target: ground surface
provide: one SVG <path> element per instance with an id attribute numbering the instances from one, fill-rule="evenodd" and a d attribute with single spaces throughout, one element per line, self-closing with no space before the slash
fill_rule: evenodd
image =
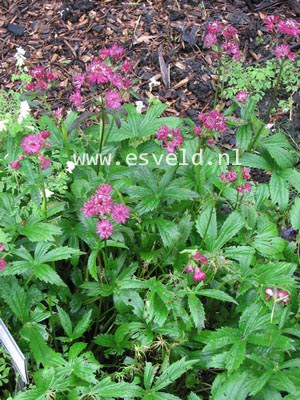
<path id="1" fill-rule="evenodd" d="M 257 0 L 211 1 L 176 0 L 120 1 L 116 0 L 96 1 L 45 1 L 1 0 L 0 5 L 0 54 L 1 58 L 0 87 L 11 87 L 10 76 L 15 70 L 15 61 L 13 56 L 17 47 L 21 46 L 26 50 L 27 64 L 30 68 L 40 64 L 55 70 L 60 80 L 52 100 L 54 107 L 62 106 L 69 107 L 68 97 L 72 90 L 72 76 L 74 72 L 84 70 L 86 66 L 102 47 L 115 43 L 122 44 L 133 63 L 135 76 L 140 80 L 135 88 L 143 101 L 154 95 L 170 103 L 169 113 L 177 115 L 195 118 L 199 111 L 209 105 L 209 99 L 213 99 L 212 74 L 210 60 L 203 48 L 203 33 L 206 22 L 211 19 L 217 19 L 235 26 L 240 32 L 241 48 L 249 58 L 248 62 L 257 62 L 266 56 L 266 47 L 262 42 L 257 46 L 255 38 L 259 35 L 263 37 L 264 29 L 261 22 L 265 16 L 275 13 L 287 17 L 297 18 L 300 6 L 297 0 L 278 1 L 274 0 L 262 1 Z M 161 76 L 158 53 L 159 47 L 166 63 L 170 68 L 170 86 L 166 87 Z M 162 83 L 150 92 L 148 82 L 153 75 Z"/>

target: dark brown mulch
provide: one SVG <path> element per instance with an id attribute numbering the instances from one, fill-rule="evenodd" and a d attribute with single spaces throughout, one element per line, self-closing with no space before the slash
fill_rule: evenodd
<path id="1" fill-rule="evenodd" d="M 110 0 L 48 1 L 2 0 L 0 6 L 0 52 L 1 56 L 0 87 L 9 88 L 13 86 L 9 76 L 15 71 L 14 53 L 19 45 L 26 50 L 28 68 L 41 64 L 56 71 L 60 80 L 59 89 L 52 100 L 54 107 L 62 105 L 69 107 L 68 96 L 73 89 L 71 83 L 73 73 L 84 69 L 101 48 L 112 43 L 122 44 L 133 63 L 136 76 L 140 80 L 135 88 L 142 100 L 156 95 L 163 101 L 168 101 L 170 105 L 168 112 L 173 115 L 188 116 L 195 118 L 200 110 L 208 106 L 212 98 L 213 83 L 210 59 L 207 55 L 207 50 L 203 50 L 203 35 L 204 27 L 208 20 L 216 18 L 223 22 L 232 24 L 240 31 L 241 47 L 250 57 L 248 62 L 259 62 L 267 53 L 263 44 L 257 45 L 255 39 L 258 35 L 263 37 L 262 19 L 267 15 L 275 13 L 287 17 L 297 17 L 299 0 L 278 1 L 274 0 L 246 0 L 218 1 L 170 0 L 124 1 Z M 161 76 L 158 49 L 170 70 L 170 86 L 166 87 L 167 82 Z M 150 93 L 148 82 L 153 75 L 162 83 Z"/>

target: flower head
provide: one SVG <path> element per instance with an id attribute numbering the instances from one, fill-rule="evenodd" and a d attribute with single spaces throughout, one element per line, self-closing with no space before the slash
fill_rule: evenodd
<path id="1" fill-rule="evenodd" d="M 244 103 L 248 98 L 248 94 L 247 91 L 241 91 L 239 92 L 238 92 L 236 96 L 236 100 L 240 103 Z"/>
<path id="2" fill-rule="evenodd" d="M 7 263 L 4 258 L 5 257 L 1 257 L 0 260 L 0 270 L 4 270 L 6 268 L 7 264 Z"/>
<path id="3" fill-rule="evenodd" d="M 193 278 L 194 282 L 202 281 L 206 279 L 206 274 L 200 269 L 202 268 L 196 267 L 194 270 L 194 274 Z"/>
<path id="4" fill-rule="evenodd" d="M 230 37 L 234 36 L 238 34 L 238 30 L 234 27 L 230 25 L 228 26 L 224 29 L 222 33 L 225 38 L 228 39 L 226 38 Z"/>
<path id="5" fill-rule="evenodd" d="M 40 135 L 36 134 L 30 134 L 22 139 L 22 141 L 21 146 L 25 153 L 28 154 L 36 154 L 40 152 L 41 148 L 43 145 L 43 141 Z"/>
<path id="6" fill-rule="evenodd" d="M 267 17 L 263 20 L 263 22 L 265 25 L 267 30 L 271 31 L 275 29 L 276 27 L 277 22 L 279 21 L 280 17 L 276 15 L 271 15 Z"/>
<path id="7" fill-rule="evenodd" d="M 122 101 L 119 91 L 115 90 L 111 90 L 107 92 L 105 96 L 106 105 L 108 108 L 117 109 L 121 107 Z"/>
<path id="8" fill-rule="evenodd" d="M 16 170 L 18 170 L 20 167 L 21 166 L 19 161 L 13 161 L 10 163 L 10 167 Z"/>
<path id="9" fill-rule="evenodd" d="M 286 57 L 293 61 L 295 60 L 296 54 L 290 50 L 289 46 L 285 44 L 284 44 L 277 46 L 275 49 L 275 57 L 278 58 L 283 59 L 281 58 L 286 58 Z"/>
<path id="10" fill-rule="evenodd" d="M 214 110 L 213 110 L 205 114 L 203 113 L 199 113 L 199 117 L 198 115 L 199 120 L 203 123 L 204 127 L 209 130 L 216 130 L 214 131 L 224 132 L 228 129 L 225 118 L 218 112 Z"/>
<path id="11" fill-rule="evenodd" d="M 213 33 L 209 32 L 205 34 L 204 39 L 204 44 L 205 48 L 210 48 L 214 45 L 217 44 L 217 37 L 215 33 Z"/>
<path id="12" fill-rule="evenodd" d="M 77 90 L 71 94 L 69 98 L 70 102 L 76 107 L 79 108 L 82 104 L 82 98 L 81 93 L 79 89 L 75 89 Z"/>
<path id="13" fill-rule="evenodd" d="M 288 18 L 288 19 L 280 21 L 277 26 L 278 29 L 281 33 L 293 36 L 299 36 L 300 34 L 300 26 L 298 22 L 294 19 L 292 18 Z"/>
<path id="14" fill-rule="evenodd" d="M 112 209 L 111 216 L 115 221 L 116 222 L 120 224 L 124 224 L 129 217 L 130 213 L 129 208 L 121 204 L 115 204 Z"/>
<path id="15" fill-rule="evenodd" d="M 96 231 L 101 239 L 106 239 L 110 237 L 112 235 L 114 228 L 112 224 L 109 220 L 103 219 L 105 220 L 102 220 L 98 221 Z"/>

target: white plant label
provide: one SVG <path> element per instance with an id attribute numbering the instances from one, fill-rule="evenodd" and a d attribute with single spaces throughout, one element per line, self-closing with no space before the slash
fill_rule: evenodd
<path id="1" fill-rule="evenodd" d="M 0 317 L 0 341 L 4 347 L 11 358 L 15 368 L 20 375 L 21 378 L 24 383 L 28 384 L 26 361 L 24 356 L 17 344 L 4 323 Z"/>

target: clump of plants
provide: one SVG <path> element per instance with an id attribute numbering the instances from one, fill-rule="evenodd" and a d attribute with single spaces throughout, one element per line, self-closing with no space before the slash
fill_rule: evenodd
<path id="1" fill-rule="evenodd" d="M 1 122 L 0 219 L 0 286 L 1 316 L 28 360 L 29 385 L 14 395 L 15 382 L 6 379 L 8 372 L 4 363 L 1 384 L 7 398 L 19 400 L 54 399 L 60 400 L 115 399 L 261 400 L 276 399 L 297 400 L 299 391 L 299 300 L 297 295 L 300 236 L 300 174 L 295 167 L 299 156 L 282 133 L 270 131 L 258 113 L 255 100 L 245 86 L 241 89 L 228 108 L 216 106 L 224 91 L 220 88 L 211 109 L 199 113 L 199 121 L 163 116 L 167 106 L 154 99 L 142 109 L 129 102 L 129 83 L 130 65 L 121 46 L 113 45 L 102 50 L 82 74 L 74 76 L 74 89 L 67 107 L 53 110 L 46 97 L 57 79 L 54 72 L 38 67 L 28 73 L 13 109 L 7 111 Z M 205 41 L 208 47 L 216 44 L 221 33 L 224 41 L 216 54 L 219 61 L 223 52 L 236 59 L 240 58 L 235 30 L 215 22 L 208 25 Z M 224 152 L 218 142 L 229 129 L 236 135 L 236 147 Z M 261 184 L 254 179 L 253 169 L 262 171 L 270 178 Z M 6 121 L 13 115 L 22 115 L 16 128 Z M 31 111 L 43 105 L 45 111 L 35 119 Z M 282 65 L 291 53 L 278 57 Z M 23 72 L 24 57 L 18 64 Z"/>

